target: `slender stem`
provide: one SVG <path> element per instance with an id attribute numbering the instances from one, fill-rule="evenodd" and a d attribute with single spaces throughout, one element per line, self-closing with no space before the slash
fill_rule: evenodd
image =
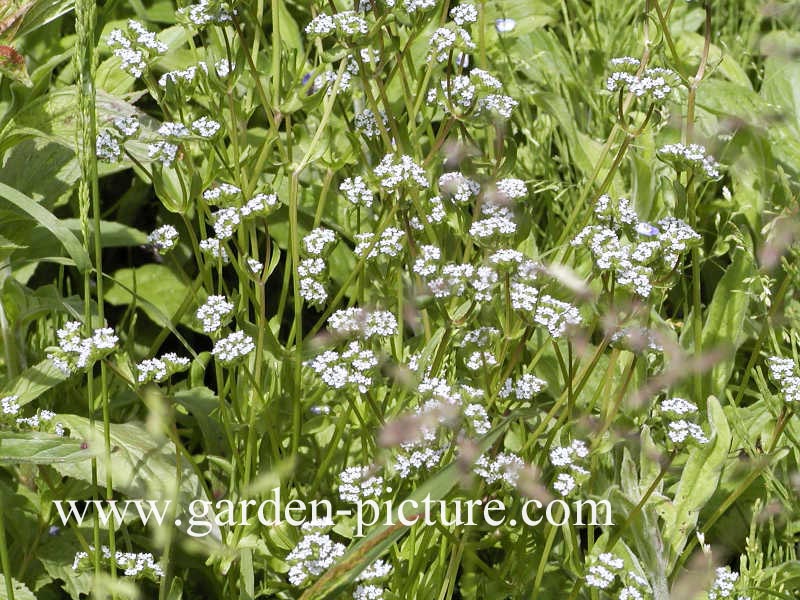
<path id="1" fill-rule="evenodd" d="M 10 565 L 4 521 L 5 510 L 4 503 L 3 494 L 0 494 L 0 564 L 4 577 L 6 593 L 9 600 L 14 600 L 13 579 Z"/>

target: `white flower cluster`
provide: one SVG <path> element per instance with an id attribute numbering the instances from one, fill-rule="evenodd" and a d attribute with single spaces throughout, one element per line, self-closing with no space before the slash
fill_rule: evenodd
<path id="1" fill-rule="evenodd" d="M 320 227 L 313 230 L 303 238 L 302 242 L 307 254 L 311 256 L 324 256 L 336 242 L 336 235 L 332 230 L 322 227 Z"/>
<path id="2" fill-rule="evenodd" d="M 607 589 L 611 587 L 617 575 L 624 567 L 624 561 L 615 555 L 607 552 L 608 553 L 601 553 L 593 564 L 589 566 L 585 580 L 587 586 L 599 589 Z"/>
<path id="3" fill-rule="evenodd" d="M 624 197 L 614 202 L 605 194 L 598 199 L 594 213 L 601 225 L 587 225 L 571 242 L 573 246 L 587 249 L 592 257 L 596 268 L 601 272 L 610 271 L 614 273 L 616 283 L 643 298 L 648 298 L 653 290 L 653 278 L 658 274 L 664 275 L 672 271 L 681 255 L 700 242 L 702 238 L 684 222 L 671 216 L 658 221 L 658 227 L 640 221 L 631 202 Z"/>
<path id="4" fill-rule="evenodd" d="M 20 407 L 18 403 L 18 396 L 14 395 L 10 395 L 12 396 L 7 396 L 0 399 L 0 409 L 2 412 L 2 414 L 11 415 L 15 415 L 19 413 Z"/>
<path id="5" fill-rule="evenodd" d="M 120 59 L 122 69 L 135 78 L 140 78 L 147 67 L 147 61 L 154 56 L 165 53 L 168 49 L 167 45 L 157 39 L 155 33 L 149 31 L 140 23 L 132 19 L 127 22 L 127 30 L 113 29 L 109 34 L 106 41 L 113 54 Z"/>
<path id="6" fill-rule="evenodd" d="M 256 348 L 252 338 L 241 331 L 236 331 L 217 341 L 214 345 L 211 354 L 223 365 L 229 365 L 251 353 Z"/>
<path id="7" fill-rule="evenodd" d="M 373 498 L 378 498 L 383 494 L 384 488 L 384 479 L 379 475 L 374 474 L 374 469 L 368 466 L 347 467 L 339 476 L 339 496 L 343 501 L 351 503 L 357 503 L 363 500 Z"/>
<path id="8" fill-rule="evenodd" d="M 496 203 L 492 201 L 486 201 L 481 206 L 481 218 L 473 222 L 470 228 L 470 234 L 476 242 L 488 245 L 497 245 L 504 242 L 517 231 L 517 227 L 513 210 L 505 203 Z"/>
<path id="9" fill-rule="evenodd" d="M 315 305 L 321 305 L 327 300 L 328 294 L 326 287 L 327 279 L 327 266 L 324 260 L 318 257 L 302 259 L 298 266 L 299 288 L 301 297 L 310 304 Z"/>
<path id="10" fill-rule="evenodd" d="M 440 63 L 447 62 L 451 52 L 460 51 L 464 53 L 475 49 L 476 47 L 470 36 L 469 32 L 461 27 L 441 27 L 432 32 L 429 42 L 429 52 L 428 56 L 429 60 L 433 59 Z"/>
<path id="11" fill-rule="evenodd" d="M 163 569 L 155 560 L 151 553 L 135 553 L 118 551 L 112 556 L 110 549 L 106 546 L 101 546 L 102 559 L 109 561 L 116 567 L 124 570 L 124 575 L 130 577 L 136 577 L 142 575 L 155 579 L 163 577 L 164 573 Z M 86 564 L 90 563 L 89 558 L 89 553 L 81 551 L 75 554 L 72 567 L 73 571 L 77 571 Z M 91 552 L 95 551 L 95 547 L 90 545 L 89 548 Z"/>
<path id="12" fill-rule="evenodd" d="M 16 423 L 17 426 L 26 426 L 32 429 L 42 430 L 40 426 L 49 426 L 57 414 L 48 410 L 42 410 L 37 414 L 30 417 L 16 417 L 19 413 L 21 408 L 18 401 L 19 397 L 15 395 L 0 398 L 0 424 L 3 420 L 5 414 L 7 421 Z M 56 435 L 63 436 L 65 432 L 62 423 L 55 423 L 53 428 Z"/>
<path id="13" fill-rule="evenodd" d="M 719 163 L 710 155 L 702 145 L 696 144 L 685 145 L 681 143 L 676 143 L 663 146 L 658 150 L 658 155 L 661 159 L 672 163 L 677 168 L 688 168 L 702 172 L 710 179 L 717 179 L 721 176 Z"/>
<path id="14" fill-rule="evenodd" d="M 63 424 L 59 422 L 52 423 L 57 415 L 49 410 L 40 410 L 37 414 L 27 418 L 23 417 L 16 418 L 16 426 L 25 426 L 31 429 L 41 431 L 49 431 L 52 424 L 52 432 L 62 438 L 65 434 L 65 430 Z M 16 410 L 19 410 L 18 405 Z M 5 405 L 4 410 L 5 413 Z"/>
<path id="15" fill-rule="evenodd" d="M 589 476 L 589 472 L 583 465 L 589 454 L 589 450 L 585 442 L 575 439 L 569 446 L 560 446 L 552 448 L 550 452 L 550 462 L 557 469 L 557 474 L 553 484 L 554 489 L 564 497 L 569 495 Z"/>
<path id="16" fill-rule="evenodd" d="M 112 328 L 96 328 L 90 338 L 82 338 L 80 334 L 82 324 L 77 321 L 68 321 L 62 329 L 57 330 L 57 336 L 59 344 L 57 349 L 47 355 L 48 359 L 52 361 L 56 367 L 66 375 L 70 375 L 78 370 L 82 370 L 111 353 L 115 348 L 119 340 Z"/>
<path id="17" fill-rule="evenodd" d="M 196 312 L 196 317 L 201 323 L 204 333 L 211 334 L 217 333 L 221 328 L 229 322 L 234 310 L 234 306 L 224 295 L 210 295 L 204 304 L 200 306 Z"/>
<path id="18" fill-rule="evenodd" d="M 237 186 L 223 182 L 203 192 L 203 199 L 210 205 L 223 207 L 211 214 L 211 220 L 215 234 L 213 238 L 207 238 L 200 241 L 200 249 L 207 255 L 216 260 L 221 260 L 224 265 L 231 260 L 223 243 L 233 236 L 242 222 L 259 216 L 265 216 L 272 212 L 279 202 L 275 194 L 258 193 L 239 207 L 242 192 Z"/>
<path id="19" fill-rule="evenodd" d="M 786 402 L 800 402 L 800 378 L 796 374 L 796 368 L 794 362 L 790 359 L 773 356 L 768 359 L 769 370 L 771 379 L 780 387 L 781 394 Z"/>
<path id="20" fill-rule="evenodd" d="M 288 573 L 288 577 L 291 584 L 297 587 L 301 587 L 308 584 L 313 579 L 320 576 L 334 565 L 337 560 L 345 553 L 345 546 L 332 540 L 325 530 L 332 526 L 332 523 L 322 524 L 311 522 L 307 522 L 301 527 L 306 533 L 285 559 L 291 566 Z"/>
<path id="21" fill-rule="evenodd" d="M 362 133 L 367 138 L 376 138 L 380 136 L 381 129 L 374 113 L 369 109 L 365 109 L 355 115 L 354 122 L 356 129 Z M 388 117 L 385 111 L 380 111 L 381 121 L 384 126 L 388 123 Z"/>
<path id="22" fill-rule="evenodd" d="M 362 571 L 356 579 L 359 584 L 356 587 L 353 594 L 353 600 L 383 600 L 384 596 L 384 588 L 379 583 L 383 580 L 388 577 L 392 570 L 392 565 L 381 559 L 378 559 Z"/>
<path id="23" fill-rule="evenodd" d="M 427 97 L 428 104 L 436 104 L 448 113 L 456 113 L 462 117 L 471 114 L 496 118 L 508 119 L 518 102 L 508 96 L 499 93 L 502 89 L 502 84 L 498 79 L 482 69 L 474 69 L 467 75 L 461 75 L 447 78 L 429 91 Z"/>
<path id="24" fill-rule="evenodd" d="M 200 250 L 211 258 L 222 262 L 222 264 L 229 264 L 230 259 L 226 249 L 224 246 L 222 241 L 217 238 L 207 238 L 200 241 L 199 244 Z"/>
<path id="25" fill-rule="evenodd" d="M 182 372 L 189 368 L 190 362 L 188 358 L 179 356 L 175 353 L 166 353 L 159 358 L 147 359 L 138 364 L 136 368 L 138 373 L 137 378 L 137 382 L 141 384 L 153 381 L 157 383 L 162 382 L 177 373 Z"/>
<path id="26" fill-rule="evenodd" d="M 348 201 L 355 206 L 363 206 L 367 208 L 371 208 L 373 201 L 373 193 L 359 175 L 354 178 L 346 178 L 340 185 L 339 190 L 344 193 Z"/>
<path id="27" fill-rule="evenodd" d="M 663 399 L 660 404 L 660 410 L 664 413 L 670 416 L 680 418 L 684 417 L 686 415 L 695 413 L 699 410 L 694 403 L 679 397 Z"/>
<path id="28" fill-rule="evenodd" d="M 230 3 L 217 0 L 201 0 L 197 3 L 177 10 L 177 14 L 180 20 L 201 28 L 211 24 L 223 25 L 231 22 L 237 11 L 231 8 Z"/>
<path id="29" fill-rule="evenodd" d="M 163 165 L 169 167 L 176 159 L 179 148 L 179 146 L 168 141 L 163 140 L 159 140 L 148 144 L 147 148 L 148 154 L 148 158 L 153 161 L 157 161 Z"/>
<path id="30" fill-rule="evenodd" d="M 486 454 L 479 457 L 474 466 L 474 472 L 480 477 L 489 485 L 494 483 L 500 481 L 514 488 L 519 480 L 519 473 L 525 466 L 524 461 L 517 455 L 513 453 L 500 453 L 491 460 Z"/>
<path id="31" fill-rule="evenodd" d="M 491 425 L 487 412 L 483 405 L 475 403 L 471 403 L 466 406 L 464 410 L 464 415 L 470 423 L 476 434 L 480 435 L 484 435 L 490 431 Z"/>
<path id="32" fill-rule="evenodd" d="M 735 591 L 736 584 L 739 578 L 739 574 L 731 571 L 729 566 L 719 567 L 715 570 L 715 579 L 708 593 L 708 600 L 718 600 L 728 598 L 733 598 Z M 736 595 L 737 600 L 750 600 L 750 598 L 742 595 Z"/>
<path id="33" fill-rule="evenodd" d="M 628 56 L 618 57 L 612 58 L 609 62 L 612 67 L 619 67 L 629 71 L 638 69 L 640 65 L 640 60 L 636 58 Z"/>
<path id="34" fill-rule="evenodd" d="M 111 130 L 105 129 L 98 132 L 96 138 L 96 155 L 99 160 L 111 163 L 119 162 L 122 158 L 122 146 L 117 136 Z"/>
<path id="35" fill-rule="evenodd" d="M 141 121 L 135 116 L 130 116 L 126 117 L 120 117 L 114 118 L 113 123 L 116 130 L 120 132 L 121 135 L 128 137 L 135 135 L 141 128 Z"/>
<path id="36" fill-rule="evenodd" d="M 496 182 L 496 188 L 505 200 L 512 199 L 520 199 L 526 197 L 528 192 L 525 182 L 516 178 L 506 178 Z"/>
<path id="37" fill-rule="evenodd" d="M 531 400 L 533 396 L 543 391 L 547 385 L 545 381 L 536 377 L 531 374 L 524 374 L 514 382 L 511 378 L 506 379 L 502 388 L 498 393 L 498 397 L 505 399 L 513 395 L 519 401 L 524 401 Z"/>
<path id="38" fill-rule="evenodd" d="M 428 188 L 429 184 L 424 169 L 413 160 L 413 158 L 407 155 L 398 156 L 390 152 L 384 156 L 379 165 L 375 167 L 373 171 L 376 177 L 380 178 L 380 185 L 387 191 L 392 193 L 396 192 L 399 187 L 403 185 L 420 188 Z"/>
<path id="39" fill-rule="evenodd" d="M 203 116 L 191 122 L 191 130 L 197 135 L 203 138 L 212 138 L 222 128 L 220 123 L 206 116 Z"/>
<path id="40" fill-rule="evenodd" d="M 222 182 L 208 189 L 203 192 L 203 198 L 209 205 L 218 206 L 228 206 L 236 204 L 240 200 L 241 189 L 234 185 L 226 182 Z"/>
<path id="41" fill-rule="evenodd" d="M 356 35 L 365 35 L 369 29 L 367 22 L 353 11 L 344 11 L 331 15 L 323 13 L 315 17 L 305 28 L 305 32 L 312 37 L 325 37 L 333 34 L 337 34 L 343 37 L 350 37 Z"/>
<path id="42" fill-rule="evenodd" d="M 223 208 L 211 214 L 211 220 L 215 235 L 215 238 L 221 241 L 229 239 L 233 236 L 241 221 L 241 217 L 239 209 L 232 207 Z"/>
<path id="43" fill-rule="evenodd" d="M 357 341 L 352 341 L 342 353 L 331 350 L 327 350 L 304 364 L 312 369 L 322 380 L 325 384 L 334 389 L 341 389 L 347 386 L 354 386 L 362 393 L 366 393 L 373 383 L 372 373 L 378 365 L 378 359 L 373 351 L 362 347 Z"/>
<path id="44" fill-rule="evenodd" d="M 639 98 L 647 96 L 652 102 L 661 102 L 667 99 L 678 79 L 676 73 L 668 69 L 656 68 L 645 69 L 641 76 L 624 71 L 617 71 L 612 73 L 607 80 L 606 87 L 609 92 L 614 92 L 625 88 Z"/>
<path id="45" fill-rule="evenodd" d="M 369 311 L 362 308 L 353 307 L 336 311 L 330 317 L 328 321 L 329 328 L 335 335 L 343 337 L 356 337 L 362 339 L 368 339 L 375 336 L 390 336 L 397 333 L 398 325 L 396 317 L 390 311 Z"/>
<path id="46" fill-rule="evenodd" d="M 465 4 L 460 4 L 451 8 L 449 13 L 450 17 L 457 25 L 462 26 L 469 24 L 476 23 L 478 20 L 478 12 L 476 7 L 470 3 L 463 3 Z"/>
<path id="47" fill-rule="evenodd" d="M 357 242 L 354 252 L 355 255 L 360 257 L 364 256 L 368 259 L 375 259 L 379 257 L 396 258 L 402 254 L 404 247 L 402 242 L 406 234 L 398 228 L 388 227 L 381 232 L 376 242 L 376 234 L 369 232 L 356 234 L 355 238 Z"/>
<path id="48" fill-rule="evenodd" d="M 173 226 L 168 224 L 159 227 L 152 231 L 148 236 L 148 241 L 159 254 L 163 255 L 174 249 L 179 238 L 178 230 Z"/>
<path id="49" fill-rule="evenodd" d="M 480 192 L 481 188 L 479 183 L 467 177 L 459 172 L 447 172 L 440 176 L 438 183 L 439 190 L 441 194 L 459 204 L 465 204 L 471 202 Z"/>
<path id="50" fill-rule="evenodd" d="M 708 439 L 700 426 L 694 423 L 682 419 L 669 422 L 667 435 L 673 444 L 678 445 L 685 444 L 688 440 L 698 444 L 703 445 L 707 443 Z"/>
<path id="51" fill-rule="evenodd" d="M 621 600 L 644 600 L 652 597 L 652 591 L 648 581 L 635 572 L 624 570 L 624 561 L 613 553 L 605 552 L 589 560 L 589 565 L 585 578 L 586 585 L 592 588 L 605 590 L 609 593 L 613 587 L 618 590 L 617 597 Z"/>
<path id="52" fill-rule="evenodd" d="M 700 426 L 692 422 L 686 420 L 684 416 L 697 413 L 697 406 L 693 403 L 681 398 L 668 398 L 661 401 L 660 406 L 660 410 L 667 419 L 671 419 L 667 427 L 667 436 L 674 445 L 679 446 L 689 443 L 695 443 L 701 445 L 708 443 L 708 439 Z"/>
<path id="53" fill-rule="evenodd" d="M 533 317 L 534 322 L 545 327 L 553 338 L 562 338 L 570 327 L 577 327 L 582 323 L 582 319 L 577 308 L 571 304 L 554 298 L 548 295 L 540 295 L 535 313 Z"/>
<path id="54" fill-rule="evenodd" d="M 424 447 L 420 448 L 409 448 L 403 453 L 397 455 L 394 465 L 394 469 L 401 479 L 406 479 L 423 469 L 432 469 L 439 465 L 443 454 L 442 450 L 429 447 Z"/>
<path id="55" fill-rule="evenodd" d="M 109 129 L 104 129 L 98 132 L 96 139 L 96 154 L 97 158 L 103 161 L 112 163 L 119 162 L 122 158 L 122 142 L 126 139 L 134 135 L 140 130 L 141 124 L 139 120 L 136 116 L 129 116 L 127 117 L 116 117 L 112 122 L 114 127 Z"/>
<path id="56" fill-rule="evenodd" d="M 660 353 L 663 352 L 663 347 L 660 343 L 654 331 L 648 328 L 642 327 L 626 327 L 618 330 L 613 333 L 610 340 L 612 345 L 637 353 L 648 351 Z"/>

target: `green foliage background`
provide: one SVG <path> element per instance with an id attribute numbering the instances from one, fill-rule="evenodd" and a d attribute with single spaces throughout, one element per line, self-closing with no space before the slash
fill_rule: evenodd
<path id="1" fill-rule="evenodd" d="M 69 437 L 0 428 L 0 541 L 5 597 L 50 599 L 70 597 L 248 598 L 345 597 L 359 572 L 378 556 L 392 557 L 388 598 L 605 598 L 582 584 L 589 556 L 612 549 L 651 581 L 654 599 L 706 598 L 710 567 L 730 563 L 751 600 L 799 597 L 800 431 L 795 407 L 784 402 L 767 375 L 766 356 L 797 358 L 799 313 L 797 253 L 800 152 L 800 8 L 796 2 L 676 1 L 481 0 L 474 61 L 496 75 L 519 105 L 505 127 L 448 119 L 422 102 L 434 70 L 426 66 L 427 38 L 446 13 L 443 3 L 420 19 L 385 18 L 368 41 L 382 40 L 387 69 L 374 85 L 396 144 L 437 174 L 455 139 L 473 152 L 463 163 L 491 178 L 516 177 L 528 184 L 512 246 L 541 261 L 568 265 L 592 292 L 581 308 L 590 330 L 574 347 L 488 311 L 473 313 L 468 304 L 435 302 L 415 288 L 403 265 L 371 267 L 354 254 L 355 236 L 369 217 L 353 211 L 337 189 L 344 177 L 367 173 L 387 150 L 384 139 L 363 140 L 353 126 L 353 106 L 312 88 L 306 77 L 340 65 L 346 46 L 308 39 L 302 29 L 319 11 L 343 10 L 353 3 L 252 0 L 238 3 L 238 25 L 193 32 L 178 23 L 173 1 L 83 3 L 73 1 L 0 3 L 0 48 L 12 48 L 26 66 L 0 56 L 0 397 L 15 395 L 24 411 L 55 410 Z M 152 530 L 130 521 L 111 534 L 118 549 L 153 552 L 168 567 L 161 581 L 129 580 L 111 568 L 72 570 L 74 553 L 110 541 L 108 527 L 58 527 L 52 499 L 129 498 L 266 498 L 275 485 L 299 498 L 334 497 L 336 476 L 345 466 L 382 457 L 381 428 L 415 407 L 401 377 L 389 377 L 368 396 L 338 397 L 301 367 L 318 352 L 316 335 L 333 309 L 388 300 L 410 323 L 385 346 L 389 370 L 416 352 L 451 375 L 458 370 L 456 332 L 491 318 L 509 325 L 496 352 L 505 375 L 521 364 L 548 382 L 548 391 L 528 406 L 502 406 L 475 451 L 510 450 L 546 471 L 549 448 L 579 433 L 593 442 L 591 497 L 611 499 L 620 533 L 598 528 L 376 528 L 359 542 L 349 521 L 334 530 L 349 549 L 340 564 L 303 592 L 286 583 L 286 556 L 301 536 L 296 527 L 224 526 L 215 539 L 190 539 L 177 528 Z M 593 203 L 602 193 L 632 199 L 639 214 L 652 220 L 696 202 L 695 225 L 703 244 L 674 272 L 674 286 L 644 311 L 648 324 L 668 330 L 675 351 L 656 366 L 607 344 L 601 325 L 618 307 L 586 257 L 575 255 L 568 243 L 588 221 Z M 121 163 L 99 163 L 84 149 L 116 116 L 136 114 L 151 134 L 182 102 L 162 95 L 154 81 L 165 72 L 227 55 L 237 64 L 234 84 L 200 90 L 191 101 L 225 126 L 213 149 L 189 145 L 175 169 L 158 167 L 140 141 L 128 142 Z M 257 246 L 266 265 L 262 280 L 248 276 L 241 263 L 225 269 L 202 260 L 195 244 L 209 221 L 198 198 L 220 178 L 234 181 L 249 193 L 267 187 L 280 198 L 279 208 L 237 241 L 243 251 Z M 639 131 L 648 107 L 634 103 L 618 120 L 622 97 L 605 91 L 610 58 L 628 55 L 676 70 L 690 82 L 703 62 L 708 64 L 693 93 L 684 88 Z M 239 328 L 258 339 L 258 371 L 220 369 L 193 313 L 208 295 L 222 292 L 236 297 Z M 45 358 L 64 322 L 77 319 L 98 328 L 105 319 L 121 337 L 120 350 L 85 375 L 66 377 Z M 697 403 L 712 442 L 667 462 L 647 409 L 663 389 Z M 342 241 L 329 258 L 332 300 L 327 309 L 303 304 L 296 286 L 299 239 L 320 224 L 335 231 Z M 139 19 L 170 47 L 140 81 L 123 72 L 104 40 L 129 18 Z M 694 134 L 725 167 L 722 180 L 695 186 L 658 159 L 657 149 L 684 136 L 688 115 Z M 460 498 L 508 492 L 467 485 L 456 462 L 397 490 L 397 498 Z M 134 364 L 167 350 L 192 357 L 190 371 L 165 386 L 137 386 Z M 172 254 L 161 258 L 148 246 L 147 233 L 167 222 L 179 228 L 183 241 Z M 454 256 L 472 252 L 467 213 L 439 238 Z M 495 19 L 514 19 L 514 31 L 498 34 Z M 713 560 L 698 550 L 698 531 L 714 551 Z M 328 416 L 310 412 L 318 404 L 334 404 Z"/>

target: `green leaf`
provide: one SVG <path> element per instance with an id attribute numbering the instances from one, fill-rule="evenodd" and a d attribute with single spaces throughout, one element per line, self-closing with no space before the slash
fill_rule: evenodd
<path id="1" fill-rule="evenodd" d="M 93 268 L 88 254 L 80 242 L 64 223 L 43 207 L 30 198 L 16 190 L 0 182 L 0 197 L 4 198 L 44 227 L 60 241 L 62 245 L 74 262 L 80 273 Z"/>
<path id="2" fill-rule="evenodd" d="M 716 287 L 713 298 L 709 306 L 702 334 L 702 347 L 704 352 L 725 349 L 726 357 L 717 361 L 709 375 L 712 384 L 711 393 L 721 398 L 733 371 L 736 351 L 744 340 L 744 324 L 747 316 L 749 303 L 749 286 L 745 279 L 753 275 L 754 267 L 750 254 L 742 249 L 737 249 L 734 254 L 732 263 L 727 268 L 724 275 Z"/>
<path id="3" fill-rule="evenodd" d="M 81 447 L 81 442 L 51 434 L 36 432 L 15 433 L 2 431 L 0 435 L 0 463 L 23 464 L 42 464 L 49 465 L 57 463 L 82 462 L 88 462 L 92 455 L 88 449 Z"/>
<path id="4" fill-rule="evenodd" d="M 664 519 L 663 536 L 671 558 L 670 564 L 680 555 L 689 537 L 695 529 L 700 510 L 706 505 L 717 489 L 721 472 L 731 446 L 731 434 L 726 417 L 716 397 L 710 396 L 708 400 L 707 411 L 711 429 L 711 435 L 708 443 L 692 449 L 684 467 L 672 504 L 673 511 L 662 513 Z"/>
<path id="5" fill-rule="evenodd" d="M 14 600 L 37 600 L 35 596 L 26 585 L 16 580 L 12 580 L 12 584 L 14 595 Z M 6 590 L 5 576 L 0 572 L 0 600 L 10 600 Z"/>
<path id="6" fill-rule="evenodd" d="M 24 15 L 20 26 L 16 33 L 16 37 L 21 37 L 47 24 L 72 10 L 74 6 L 74 0 L 34 0 L 28 3 L 29 7 Z"/>
<path id="7" fill-rule="evenodd" d="M 768 128 L 768 134 L 771 150 L 777 159 L 790 166 L 795 173 L 800 173 L 800 65 L 794 56 L 800 46 L 800 35 L 794 32 L 794 35 L 767 35 L 762 42 L 762 47 L 766 48 L 781 49 L 765 60 L 763 82 L 760 92 L 764 99 L 776 108 L 780 118 Z M 785 34 L 790 32 L 774 32 Z"/>
<path id="8" fill-rule="evenodd" d="M 147 234 L 132 227 L 127 226 L 123 224 L 111 221 L 100 221 L 101 237 L 101 243 L 103 248 L 119 247 L 129 247 L 143 245 L 148 243 Z M 65 219 L 61 221 L 74 232 L 80 234 L 80 223 L 79 219 Z"/>
<path id="9" fill-rule="evenodd" d="M 180 471 L 180 482 L 177 492 L 179 506 L 185 507 L 195 499 L 208 499 L 197 475 L 189 463 L 182 455 L 176 463 L 177 450 L 171 440 L 155 438 L 142 423 L 111 424 L 109 433 L 112 450 L 108 465 L 104 451 L 103 422 L 96 422 L 93 427 L 86 418 L 70 414 L 58 416 L 59 421 L 70 429 L 70 437 L 86 443 L 89 449 L 98 449 L 97 468 L 97 481 L 104 481 L 110 467 L 113 483 L 113 489 L 134 499 L 172 500 L 175 492 L 176 471 Z M 62 475 L 88 482 L 92 482 L 91 461 L 85 460 L 80 462 L 54 464 L 54 468 Z M 216 526 L 212 535 L 217 538 L 219 533 Z"/>
<path id="10" fill-rule="evenodd" d="M 154 323 L 164 326 L 170 322 L 170 318 L 176 314 L 189 293 L 189 287 L 166 266 L 161 264 L 147 264 L 137 268 L 127 268 L 116 271 L 111 279 L 113 283 L 106 291 L 105 298 L 110 304 L 118 305 L 139 304 L 142 309 Z M 192 321 L 190 315 L 184 315 L 180 322 L 191 328 L 198 328 L 197 324 Z"/>
<path id="11" fill-rule="evenodd" d="M 11 382 L 3 393 L 4 396 L 13 395 L 18 397 L 17 403 L 22 406 L 34 400 L 45 392 L 66 380 L 67 376 L 49 360 L 44 360 L 22 372 Z"/>

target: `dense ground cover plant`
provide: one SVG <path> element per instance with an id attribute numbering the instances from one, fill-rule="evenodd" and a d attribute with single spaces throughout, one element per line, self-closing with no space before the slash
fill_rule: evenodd
<path id="1" fill-rule="evenodd" d="M 508 0 L 247 1 L 95 3 L 78 0 L 0 6 L 0 338 L 0 551 L 3 598 L 373 598 L 765 599 L 797 597 L 800 465 L 797 227 L 800 122 L 797 7 L 790 3 L 645 1 L 641 3 Z M 130 514 L 120 522 L 96 518 L 64 523 L 54 501 L 169 500 L 162 527 Z M 302 510 L 302 525 L 264 503 L 263 522 L 240 511 L 276 498 L 301 504 L 326 498 L 335 510 L 332 520 Z M 466 524 L 456 522 L 459 502 L 508 507 L 499 525 L 481 511 Z M 426 499 L 435 503 L 433 522 L 404 522 Z M 192 500 L 209 504 L 205 525 L 188 519 Z M 575 507 L 590 500 L 609 512 L 583 520 Z M 525 507 L 547 505 L 547 520 L 531 523 Z M 380 519 L 362 507 L 392 506 Z"/>

